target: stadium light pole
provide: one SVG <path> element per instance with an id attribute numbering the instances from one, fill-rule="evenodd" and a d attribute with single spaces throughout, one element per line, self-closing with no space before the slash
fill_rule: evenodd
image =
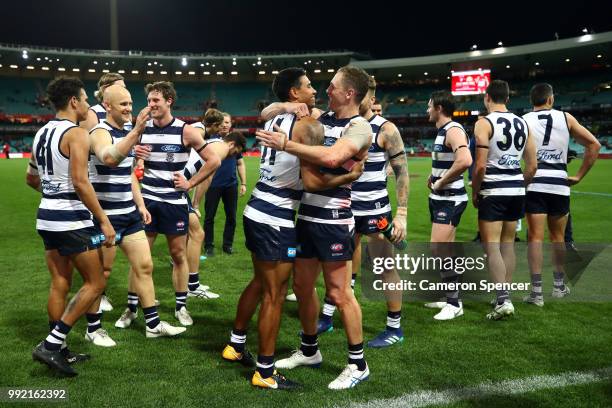
<path id="1" fill-rule="evenodd" d="M 111 50 L 119 50 L 118 27 L 117 0 L 110 0 L 110 30 Z"/>

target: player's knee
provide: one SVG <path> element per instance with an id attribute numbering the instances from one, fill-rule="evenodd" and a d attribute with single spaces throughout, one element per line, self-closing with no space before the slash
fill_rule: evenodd
<path id="1" fill-rule="evenodd" d="M 170 250 L 170 254 L 174 263 L 177 264 L 181 264 L 185 262 L 186 262 L 186 249 L 184 248 L 174 248 Z"/>
<path id="2" fill-rule="evenodd" d="M 264 289 L 262 301 L 271 304 L 275 306 L 278 306 L 282 304 L 284 299 L 281 288 L 274 288 L 268 287 Z"/>
<path id="3" fill-rule="evenodd" d="M 195 241 L 199 242 L 203 242 L 204 240 L 205 234 L 204 236 L 204 231 L 198 224 L 198 228 L 190 228 L 189 231 L 189 239 Z"/>
<path id="4" fill-rule="evenodd" d="M 137 263 L 133 268 L 134 273 L 140 278 L 144 277 L 151 276 L 153 271 L 153 263 L 151 259 L 150 258 L 148 259 L 142 260 Z"/>
<path id="5" fill-rule="evenodd" d="M 326 297 L 334 304 L 340 309 L 345 305 L 346 305 L 349 300 L 349 294 L 346 290 L 336 287 L 328 288 L 326 293 Z"/>
<path id="6" fill-rule="evenodd" d="M 112 268 L 107 268 L 105 267 L 103 271 L 104 278 L 107 280 L 108 280 L 111 274 L 112 270 Z"/>

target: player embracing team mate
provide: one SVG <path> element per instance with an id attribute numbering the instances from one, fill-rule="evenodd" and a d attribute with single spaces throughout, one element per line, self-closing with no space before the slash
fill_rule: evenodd
<path id="1" fill-rule="evenodd" d="M 432 173 L 428 180 L 428 186 L 431 191 L 429 195 L 429 208 L 432 225 L 430 241 L 432 246 L 432 252 L 435 256 L 443 258 L 453 255 L 452 243 L 455 239 L 455 234 L 462 215 L 467 205 L 468 198 L 464 183 L 463 174 L 472 164 L 472 159 L 469 149 L 469 138 L 463 127 L 458 123 L 452 120 L 455 104 L 452 94 L 447 91 L 437 91 L 432 94 L 428 103 L 428 111 L 429 121 L 434 123 L 438 129 L 432 152 Z M 445 301 L 426 303 L 425 307 L 441 309 L 433 318 L 437 320 L 450 320 L 463 314 L 463 307 L 458 290 L 448 290 Z M 450 284 L 458 282 L 459 276 L 454 270 L 440 270 L 443 282 Z"/>
<path id="2" fill-rule="evenodd" d="M 352 272 L 351 285 L 354 289 L 355 280 L 361 264 L 361 238 L 365 235 L 368 241 L 368 252 L 370 257 L 394 257 L 392 242 L 399 242 L 406 237 L 406 221 L 409 181 L 403 140 L 396 126 L 381 116 L 382 112 L 380 104 L 376 104 L 376 80 L 370 76 L 368 84 L 368 92 L 360 107 L 360 115 L 368 120 L 372 129 L 373 141 L 368 153 L 363 175 L 351 185 L 351 207 L 355 220 L 355 248 L 352 261 Z M 390 291 L 386 293 L 387 303 L 387 316 L 386 327 L 378 336 L 367 343 L 368 347 L 381 348 L 389 346 L 404 340 L 401 324 L 402 291 Z M 333 330 L 332 318 L 335 307 L 326 296 L 318 325 L 318 334 Z M 390 164 L 396 179 L 396 193 L 397 209 L 395 217 L 393 217 L 387 189 L 387 169 Z M 377 223 L 383 217 L 393 224 L 393 234 L 390 242 L 378 232 Z M 383 270 L 382 278 L 384 282 L 399 282 L 399 277 L 395 268 Z M 378 114 L 371 109 L 376 106 Z"/>
<path id="3" fill-rule="evenodd" d="M 254 386 L 273 389 L 293 389 L 298 385 L 287 379 L 274 369 L 275 344 L 280 324 L 282 307 L 297 251 L 297 237 L 294 222 L 296 211 L 303 193 L 303 187 L 307 190 L 319 190 L 350 183 L 358 177 L 359 164 L 347 175 L 332 175 L 319 172 L 318 167 L 280 149 L 262 147 L 262 154 L 259 180 L 245 209 L 243 220 L 246 244 L 251 253 L 254 269 L 254 276 L 241 295 L 229 343 L 222 352 L 223 358 L 230 361 L 238 361 L 245 365 L 253 365 L 253 358 L 245 348 L 247 328 L 259 302 L 261 303 L 258 323 L 259 335 L 259 347 L 255 372 L 251 381 Z M 283 103 L 307 105 L 310 110 L 314 107 L 316 93 L 303 68 L 288 68 L 279 72 L 272 85 L 273 92 Z M 281 113 L 267 122 L 264 129 L 272 131 L 276 126 L 286 133 L 286 142 L 291 141 L 314 145 L 323 145 L 324 133 L 319 122 L 307 117 L 298 122 L 295 114 Z"/>
<path id="4" fill-rule="evenodd" d="M 155 303 L 155 291 L 152 276 L 153 264 L 143 225 L 150 222 L 150 215 L 145 206 L 136 177 L 132 171 L 134 160 L 132 148 L 139 140 L 149 118 L 150 108 L 146 107 L 139 113 L 133 130 L 127 131 L 124 124 L 132 118 L 132 100 L 129 91 L 121 85 L 111 85 L 103 91 L 103 105 L 107 112 L 106 118 L 90 131 L 91 157 L 89 164 L 90 179 L 102 207 L 109 218 L 116 232 L 116 242 L 127 257 L 130 267 L 129 277 L 131 286 L 135 291 L 134 296 L 140 298 L 146 325 L 146 337 L 174 336 L 185 331 L 184 327 L 174 327 L 160 320 Z M 86 339 L 100 346 L 110 347 L 116 344 L 99 326 L 101 312 L 97 315 L 87 316 L 89 322 Z M 116 247 L 102 249 L 105 276 L 110 275 L 116 254 Z M 121 328 L 128 327 L 136 317 L 137 312 L 128 307 L 114 326 Z"/>
<path id="5" fill-rule="evenodd" d="M 95 192 L 88 178 L 89 143 L 87 133 L 76 124 L 86 119 L 89 106 L 82 81 L 71 77 L 59 77 L 49 83 L 47 93 L 57 116 L 38 131 L 33 140 L 32 158 L 29 163 L 26 181 L 28 185 L 42 192 L 42 198 L 38 209 L 36 228 L 44 243 L 46 260 L 51 276 L 51 284 L 48 306 L 50 332 L 44 341 L 37 345 L 32 354 L 34 359 L 65 375 L 76 376 L 77 372 L 68 363 L 89 359 L 88 355 L 71 354 L 66 346 L 66 338 L 77 319 L 87 312 L 96 313 L 99 307 L 99 300 L 105 286 L 105 282 L 99 249 L 102 243 L 107 246 L 114 245 L 115 231 L 97 199 Z M 83 285 L 66 306 L 66 300 L 71 285 L 73 264 L 83 278 Z M 95 226 L 92 214 L 100 227 Z"/>
<path id="6" fill-rule="evenodd" d="M 161 81 L 146 85 L 145 91 L 152 118 L 147 123 L 139 145 L 135 146 L 137 157 L 144 159 L 144 177 L 142 181 L 142 193 L 146 207 L 151 216 L 151 222 L 144 227 L 151 248 L 158 234 L 165 234 L 173 264 L 173 285 L 175 289 L 175 316 L 183 326 L 193 325 L 193 321 L 186 307 L 188 287 L 188 267 L 186 253 L 186 236 L 188 232 L 189 215 L 186 191 L 197 185 L 212 174 L 221 165 L 218 157 L 208 150 L 199 131 L 181 120 L 172 116 L 172 107 L 178 98 L 172 82 Z M 205 163 L 202 169 L 186 183 L 182 183 L 183 178 L 181 173 L 186 166 L 191 148 L 195 149 Z"/>
<path id="7" fill-rule="evenodd" d="M 364 357 L 361 309 L 351 289 L 351 262 L 354 246 L 354 219 L 351 210 L 351 192 L 350 184 L 321 191 L 304 193 L 299 208 L 296 229 L 298 240 L 293 287 L 298 300 L 298 309 L 303 330 L 301 346 L 291 357 L 277 361 L 276 367 L 290 369 L 300 365 L 317 366 L 322 363 L 322 356 L 318 348 L 317 335 L 317 322 L 319 303 L 315 290 L 315 284 L 322 266 L 328 298 L 339 308 L 347 336 L 349 352 L 348 364 L 339 376 L 329 384 L 329 389 L 344 389 L 353 387 L 369 377 L 369 369 Z M 322 171 L 334 174 L 347 174 L 355 162 L 365 159 L 372 142 L 372 129 L 369 123 L 359 115 L 359 107 L 368 90 L 368 74 L 359 67 L 346 66 L 338 70 L 327 90 L 330 111 L 321 114 L 318 119 L 325 127 L 325 146 L 308 146 L 288 140 L 286 133 L 261 130 L 256 134 L 264 146 L 287 152 L 322 167 Z"/>
<path id="8" fill-rule="evenodd" d="M 523 301 L 540 306 L 544 305 L 542 289 L 542 245 L 545 227 L 547 225 L 553 252 L 552 258 L 554 283 L 552 297 L 561 298 L 568 295 L 570 291 L 564 280 L 565 273 L 564 264 L 566 248 L 564 236 L 569 214 L 570 186 L 578 183 L 584 178 L 595 162 L 601 145 L 590 131 L 583 126 L 569 113 L 553 109 L 554 97 L 552 85 L 545 83 L 538 83 L 531 88 L 530 95 L 533 111 L 522 116 L 530 127 L 537 149 L 537 170 L 532 182 L 527 186 L 526 205 L 526 215 L 528 223 L 528 256 L 531 278 L 531 292 Z M 571 136 L 585 148 L 584 158 L 576 176 L 568 177 L 567 168 L 569 141 Z"/>
<path id="9" fill-rule="evenodd" d="M 489 114 L 476 122 L 474 131 L 476 140 L 476 163 L 473 175 L 472 185 L 473 189 L 472 196 L 474 206 L 478 209 L 479 231 L 486 254 L 491 279 L 496 284 L 510 284 L 516 264 L 514 246 L 516 222 L 524 216 L 525 208 L 525 186 L 530 183 L 536 171 L 536 156 L 535 143 L 525 120 L 508 111 L 506 105 L 509 98 L 509 87 L 507 81 L 494 80 L 488 86 L 483 100 Z M 492 311 L 486 315 L 488 319 L 498 320 L 515 313 L 507 286 L 497 290 L 496 300 Z M 525 163 L 525 171 L 521 171 L 521 158 Z"/>

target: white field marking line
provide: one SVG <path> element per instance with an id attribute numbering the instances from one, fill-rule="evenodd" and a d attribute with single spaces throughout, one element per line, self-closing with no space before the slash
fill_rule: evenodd
<path id="1" fill-rule="evenodd" d="M 574 194 L 590 195 L 597 196 L 608 197 L 612 197 L 612 193 L 603 193 L 597 192 L 579 191 L 571 190 L 571 193 Z"/>
<path id="2" fill-rule="evenodd" d="M 474 399 L 499 395 L 499 396 L 520 394 L 542 390 L 560 388 L 604 381 L 612 378 L 612 366 L 596 370 L 584 372 L 568 372 L 555 375 L 547 375 L 533 376 L 520 379 L 508 380 L 495 383 L 487 382 L 471 387 L 449 389 L 440 391 L 432 390 L 423 390 L 405 394 L 398 397 L 386 399 L 377 399 L 365 402 L 351 402 L 345 406 L 364 408 L 413 408 L 424 407 L 435 404 L 447 404 L 456 403 L 462 400 Z"/>

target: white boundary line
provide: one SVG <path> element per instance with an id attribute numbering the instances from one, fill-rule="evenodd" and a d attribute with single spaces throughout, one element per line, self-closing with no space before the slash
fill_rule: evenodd
<path id="1" fill-rule="evenodd" d="M 584 372 L 570 372 L 554 375 L 545 375 L 528 377 L 520 379 L 508 380 L 495 383 L 487 382 L 471 387 L 449 389 L 441 391 L 431 390 L 423 390 L 405 394 L 398 397 L 386 399 L 377 399 L 366 402 L 352 402 L 346 406 L 364 408 L 413 408 L 424 407 L 435 404 L 447 404 L 456 403 L 462 400 L 473 399 L 498 395 L 500 396 L 520 394 L 542 390 L 560 388 L 604 381 L 612 378 L 612 366 L 602 369 Z"/>
<path id="2" fill-rule="evenodd" d="M 610 193 L 591 192 L 590 192 L 571 190 L 571 193 L 574 194 L 589 195 L 607 197 L 612 197 L 612 194 Z"/>

